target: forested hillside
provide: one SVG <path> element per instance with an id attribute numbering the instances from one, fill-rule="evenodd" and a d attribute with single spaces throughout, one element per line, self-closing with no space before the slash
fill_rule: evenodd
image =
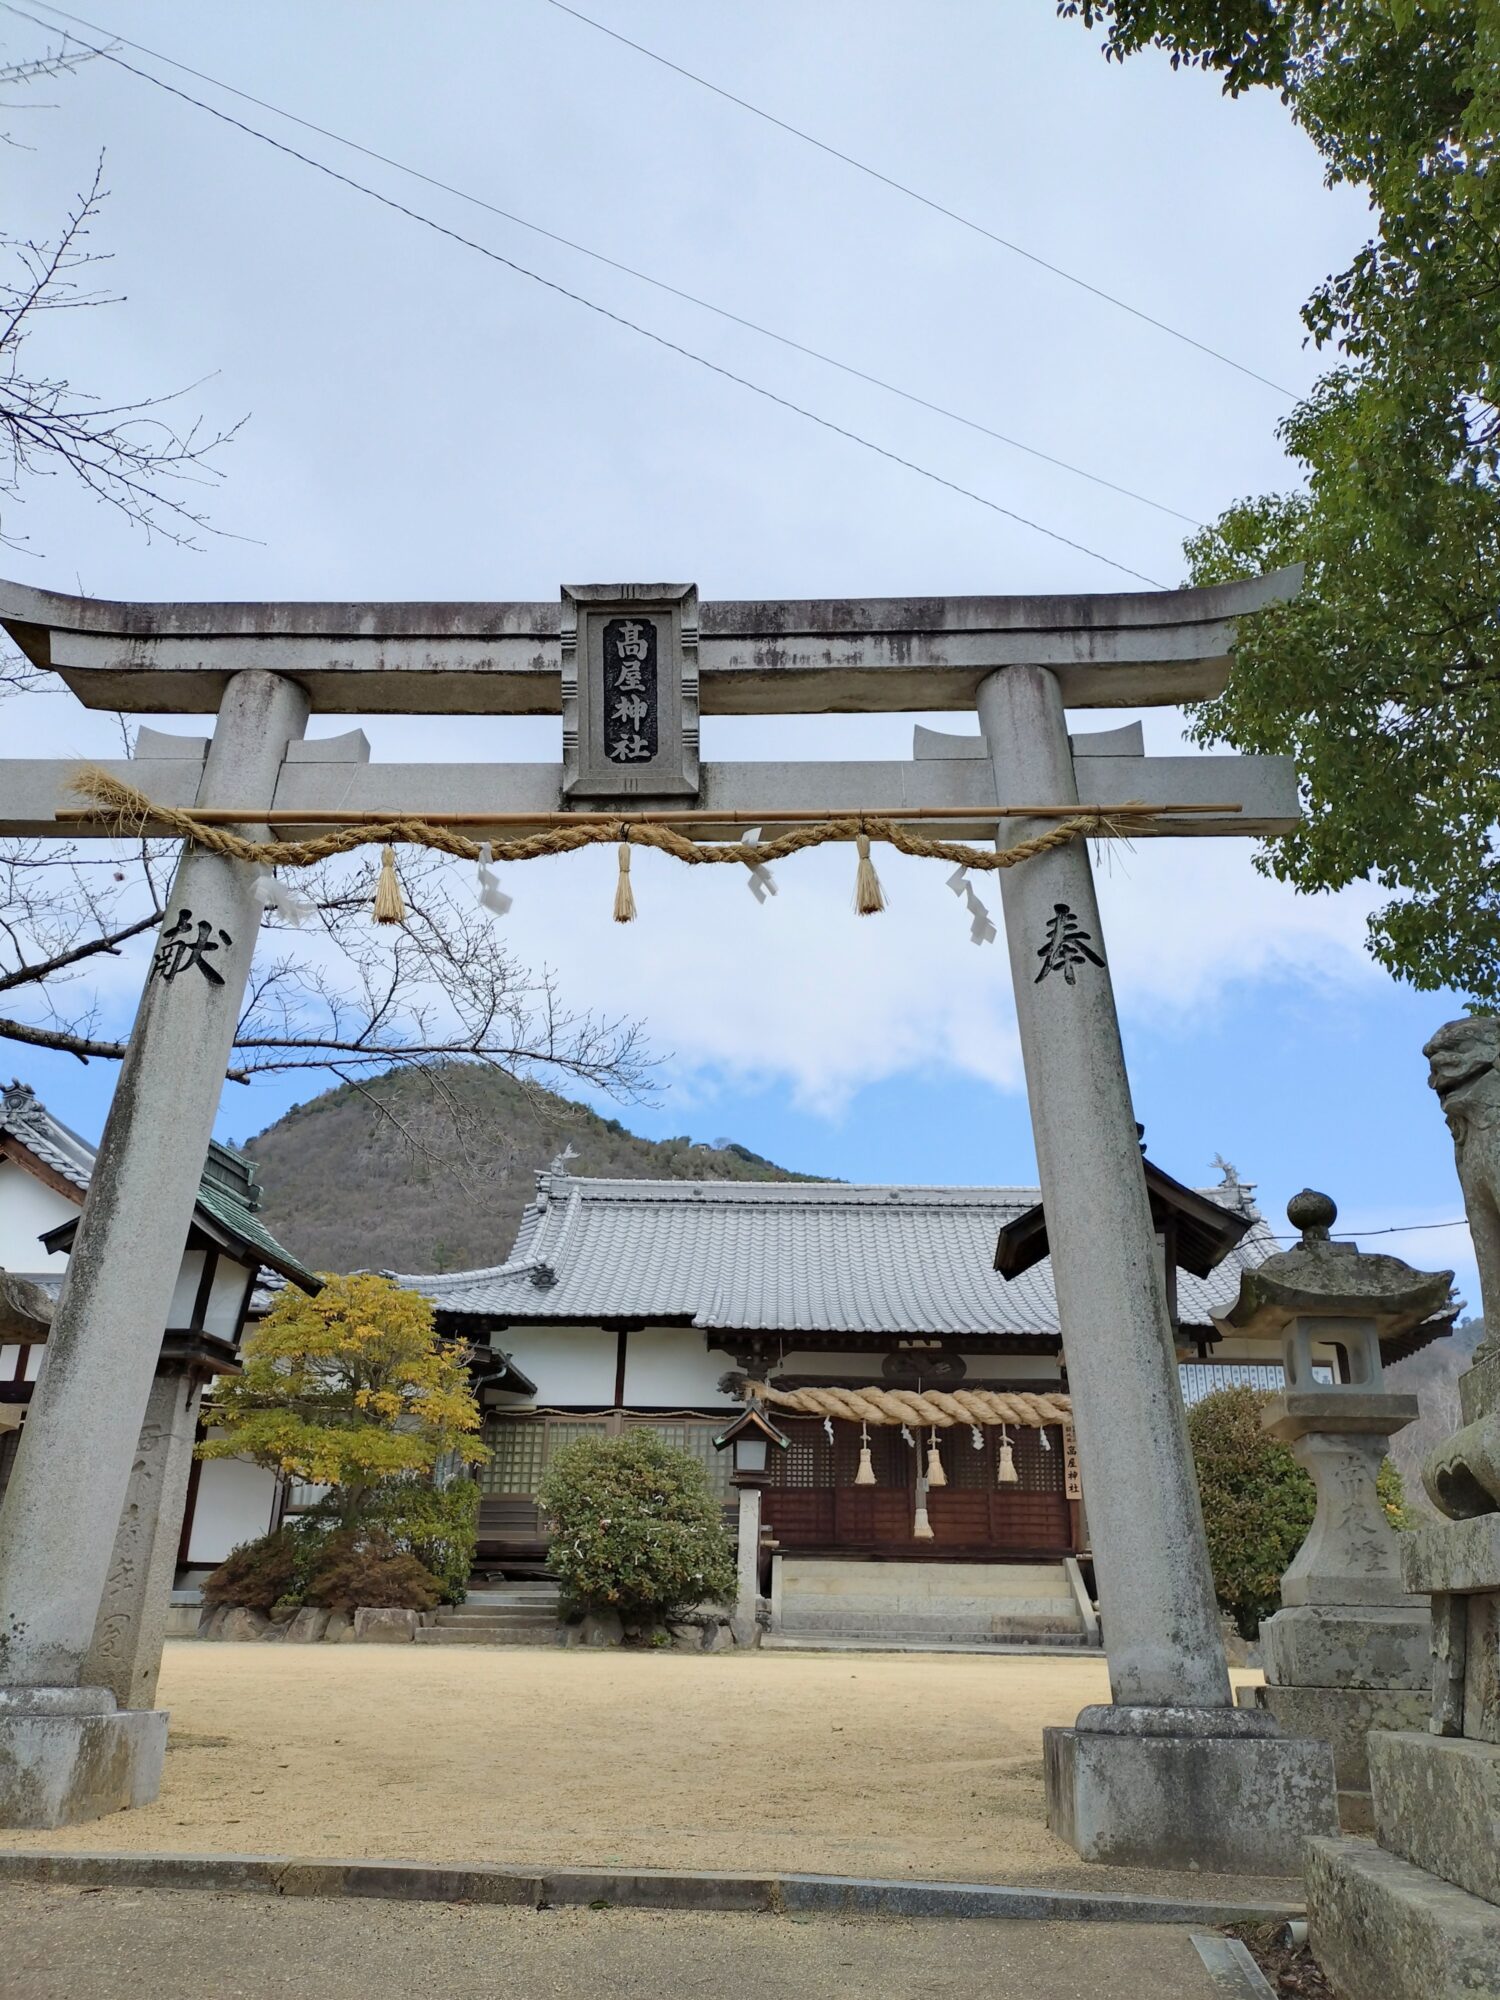
<path id="1" fill-rule="evenodd" d="M 360 1087 L 343 1086 L 296 1107 L 243 1147 L 261 1165 L 266 1226 L 315 1269 L 453 1270 L 499 1264 L 509 1253 L 537 1171 L 571 1145 L 570 1170 L 580 1174 L 652 1179 L 790 1180 L 819 1178 L 790 1172 L 729 1141 L 706 1147 L 681 1138 L 653 1142 L 630 1133 L 619 1121 L 490 1069 L 450 1064 L 436 1069 L 398 1070 Z"/>

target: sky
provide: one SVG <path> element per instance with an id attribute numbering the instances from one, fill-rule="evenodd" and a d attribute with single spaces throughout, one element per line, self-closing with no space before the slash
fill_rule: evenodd
<path id="1" fill-rule="evenodd" d="M 6 227 L 45 237 L 103 154 L 109 198 L 92 236 L 118 304 L 49 319 L 33 356 L 109 402 L 179 388 L 210 430 L 235 426 L 198 551 L 147 539 L 55 478 L 33 484 L 0 570 L 25 583 L 122 599 L 537 599 L 583 581 L 693 580 L 704 598 L 1100 591 L 1183 580 L 1182 536 L 1238 497 L 1294 483 L 1275 425 L 1318 371 L 1297 308 L 1368 233 L 1362 200 L 1322 186 L 1316 155 L 1269 94 L 1229 101 L 1211 79 L 1146 55 L 1120 67 L 1046 0 L 587 1 L 595 19 L 930 198 L 924 206 L 542 0 L 338 0 L 241 8 L 101 0 L 90 22 L 1143 497 L 1134 499 L 868 385 L 121 45 L 121 56 L 533 272 L 994 503 L 986 507 L 829 431 L 98 60 L 7 114 Z M 852 916 L 852 857 L 834 849 L 782 864 L 775 901 L 756 906 L 740 878 L 636 855 L 637 923 L 611 924 L 613 857 L 597 852 L 508 870 L 508 939 L 527 963 L 552 966 L 571 1005 L 640 1016 L 659 1059 L 650 1100 L 611 1109 L 647 1136 L 729 1137 L 796 1169 L 878 1182 L 1029 1183 L 1035 1169 L 1004 949 L 974 946 L 940 867 L 880 853 L 887 914 Z M 1134 1095 L 1153 1159 L 1181 1180 L 1208 1185 L 1227 1158 L 1274 1221 L 1304 1184 L 1333 1193 L 1345 1226 L 1425 1267 L 1451 1265 L 1478 1310 L 1471 1250 L 1462 1217 L 1449 1139 L 1426 1082 L 1421 1043 L 1463 1003 L 1397 986 L 1362 949 L 1371 889 L 1307 899 L 1255 872 L 1252 842 L 1225 838 L 1109 849 L 1099 887 Z M 708 758 L 906 757 L 913 716 L 704 719 Z M 557 720 L 361 718 L 376 760 L 557 757 Z M 114 723 L 58 695 L 0 708 L 5 756 L 113 753 Z M 111 1068 L 14 1049 L 9 1064 L 84 1133 L 103 1126 Z M 245 1139 L 313 1089 L 305 1076 L 225 1088 L 219 1136 Z M 104 1025 L 127 1028 L 144 965 L 129 951 L 98 977 Z M 0 55 L 35 54 L 41 30 L 0 10 Z M 1147 713 L 1147 750 L 1179 747 L 1180 716 Z M 1074 715 L 1075 728 L 1114 726 L 1114 712 Z M 197 718 L 146 718 L 197 735 Z"/>

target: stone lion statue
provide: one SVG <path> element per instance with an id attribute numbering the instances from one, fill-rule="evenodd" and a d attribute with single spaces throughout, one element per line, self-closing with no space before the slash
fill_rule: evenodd
<path id="1" fill-rule="evenodd" d="M 1430 1064 L 1429 1083 L 1437 1094 L 1454 1141 L 1457 1168 L 1476 1254 L 1486 1331 L 1481 1353 L 1500 1352 L 1500 1016 L 1473 1016 L 1448 1023 L 1437 1031 L 1422 1051 Z"/>
<path id="2" fill-rule="evenodd" d="M 1429 1083 L 1438 1095 L 1454 1141 L 1457 1167 L 1476 1254 L 1487 1335 L 1474 1356 L 1474 1366 L 1459 1382 L 1464 1425 L 1427 1457 L 1423 1480 L 1434 1503 L 1447 1515 L 1460 1519 L 1491 1513 L 1500 1507 L 1500 1017 L 1475 1016 L 1445 1024 L 1424 1047 L 1430 1066 Z"/>

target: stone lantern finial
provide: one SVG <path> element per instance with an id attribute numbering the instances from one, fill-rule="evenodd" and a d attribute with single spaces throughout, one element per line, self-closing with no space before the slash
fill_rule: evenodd
<path id="1" fill-rule="evenodd" d="M 1287 1220 L 1301 1232 L 1303 1243 L 1308 1245 L 1329 1240 L 1331 1230 L 1338 1213 L 1336 1204 L 1329 1195 L 1310 1189 L 1305 1189 L 1292 1197 L 1286 1208 Z"/>

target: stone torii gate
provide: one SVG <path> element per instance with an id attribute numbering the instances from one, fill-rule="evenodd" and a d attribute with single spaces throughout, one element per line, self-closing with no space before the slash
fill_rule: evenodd
<path id="1" fill-rule="evenodd" d="M 559 604 L 113 604 L 0 584 L 0 622 L 33 661 L 58 673 L 86 707 L 218 715 L 211 741 L 140 730 L 133 757 L 105 767 L 162 806 L 228 810 L 252 839 L 295 834 L 295 814 L 505 815 L 696 810 L 695 838 L 778 817 L 943 818 L 954 836 L 1024 838 L 1050 824 L 1007 811 L 1154 806 L 1151 834 L 1239 836 L 1288 830 L 1298 819 L 1296 774 L 1286 758 L 1145 757 L 1138 725 L 1069 739 L 1065 708 L 1179 704 L 1225 686 L 1236 619 L 1295 593 L 1296 572 L 1211 589 L 1070 597 L 699 603 L 694 587 L 651 584 L 564 589 Z M 1335 1830 L 1331 1757 L 1325 1747 L 1281 1738 L 1272 1716 L 1232 1705 L 1089 853 L 1077 838 L 1003 874 L 1005 925 L 1115 1702 L 1047 1735 L 1049 1821 L 1089 1859 L 1293 1872 L 1305 1833 Z M 0 1826 L 61 1824 L 155 1797 L 165 1742 L 165 1713 L 126 1710 L 81 1681 L 128 1478 L 177 1266 L 170 1242 L 186 1232 L 261 918 L 250 866 L 185 844 L 115 1094 L 0 1525 Z M 700 763 L 699 714 L 976 711 L 981 734 L 957 737 L 919 728 L 910 762 Z M 305 740 L 313 713 L 562 714 L 562 764 L 371 764 L 363 734 Z M 0 833 L 45 837 L 108 832 L 64 823 L 73 763 L 0 761 Z M 195 937 L 211 952 L 214 976 L 170 976 Z M 1059 934 L 1089 941 L 1066 965 L 1055 954 Z"/>

